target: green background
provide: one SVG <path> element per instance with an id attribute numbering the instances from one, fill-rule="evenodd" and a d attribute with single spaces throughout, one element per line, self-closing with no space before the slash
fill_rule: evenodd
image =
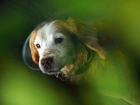
<path id="1" fill-rule="evenodd" d="M 83 95 L 87 96 L 87 101 L 82 102 L 84 101 L 78 97 L 82 95 L 76 91 L 78 89 L 74 86 L 70 86 L 69 84 L 65 84 L 57 80 L 53 77 L 47 76 L 38 71 L 33 71 L 26 67 L 22 60 L 22 48 L 25 40 L 32 30 L 41 22 L 52 19 L 66 19 L 69 17 L 74 17 L 83 19 L 87 20 L 94 19 L 106 18 L 117 23 L 124 34 L 120 37 L 123 42 L 122 47 L 133 57 L 135 66 L 134 71 L 140 74 L 139 70 L 140 52 L 140 0 L 8 0 L 4 0 L 0 2 L 0 105 L 79 105 L 90 104 L 89 100 L 93 98 L 86 92 Z"/>

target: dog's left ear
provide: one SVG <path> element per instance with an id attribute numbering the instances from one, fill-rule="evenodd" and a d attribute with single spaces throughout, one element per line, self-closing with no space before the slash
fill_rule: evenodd
<path id="1" fill-rule="evenodd" d="M 97 32 L 96 28 L 93 24 L 80 21 L 81 20 L 76 20 L 69 18 L 67 21 L 68 25 L 69 23 L 68 27 L 74 35 L 77 35 L 78 39 L 82 41 L 88 48 L 96 52 L 97 52 L 101 59 L 105 60 L 106 56 L 106 53 L 103 48 L 99 45 L 97 36 Z"/>
<path id="2" fill-rule="evenodd" d="M 30 50 L 31 52 L 32 59 L 37 65 L 39 62 L 39 57 L 37 49 L 35 47 L 34 43 L 35 39 L 38 29 L 37 29 L 35 30 L 31 33 L 31 35 L 29 41 Z"/>

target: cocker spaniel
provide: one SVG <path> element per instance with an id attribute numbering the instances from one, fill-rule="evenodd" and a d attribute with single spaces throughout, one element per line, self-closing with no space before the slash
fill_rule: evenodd
<path id="1" fill-rule="evenodd" d="M 39 65 L 41 71 L 46 74 L 52 75 L 56 75 L 56 77 L 61 77 L 59 78 L 64 80 L 68 79 L 72 79 L 73 75 L 76 75 L 79 71 L 81 68 L 82 70 L 86 62 L 91 62 L 92 58 L 92 51 L 95 51 L 99 56 L 102 60 L 105 60 L 105 56 L 106 54 L 102 47 L 100 46 L 98 42 L 96 28 L 94 27 L 90 27 L 85 24 L 80 22 L 81 21 L 77 21 L 70 19 L 69 19 L 65 21 L 63 20 L 58 20 L 43 24 L 35 29 L 31 34 L 30 40 L 29 45 L 30 43 L 30 48 L 33 61 L 37 64 Z"/>
<path id="2" fill-rule="evenodd" d="M 90 83 L 94 82 L 95 85 L 102 90 L 103 94 L 107 94 L 109 96 L 116 98 L 121 99 L 130 104 L 135 105 L 140 105 L 140 99 L 134 94 L 132 95 L 134 89 L 132 84 L 128 81 L 133 78 L 130 78 L 131 72 L 128 72 L 129 67 L 126 62 L 125 57 L 118 47 L 116 46 L 115 41 L 111 40 L 115 37 L 111 37 L 112 31 L 107 31 L 109 28 L 103 26 L 103 24 L 98 24 L 90 22 L 84 22 L 80 20 L 76 19 L 69 18 L 68 20 L 57 20 L 42 24 L 33 30 L 30 36 L 29 43 L 32 59 L 35 63 L 39 65 L 40 70 L 45 74 L 54 75 L 62 80 L 67 80 L 73 83 L 77 83 L 80 81 L 86 81 L 86 80 Z M 123 89 L 127 92 L 122 92 Z M 126 104 L 120 104 L 123 105 L 128 105 Z"/>

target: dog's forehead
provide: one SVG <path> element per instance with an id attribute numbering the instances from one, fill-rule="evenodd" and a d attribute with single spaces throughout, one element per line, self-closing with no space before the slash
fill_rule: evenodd
<path id="1" fill-rule="evenodd" d="M 57 26 L 53 25 L 55 21 L 52 22 L 48 23 L 47 23 L 43 25 L 43 26 L 39 28 L 36 36 L 36 40 L 44 40 L 42 39 L 46 40 L 47 37 L 52 36 L 53 36 L 54 31 L 55 33 L 56 27 Z"/>
<path id="2" fill-rule="evenodd" d="M 67 35 L 67 33 L 65 29 L 61 27 L 63 27 L 63 22 L 59 21 L 61 20 L 56 20 L 45 24 L 41 27 L 39 28 L 35 39 L 35 43 L 37 43 L 41 42 L 42 44 L 42 41 L 46 41 L 44 42 L 49 41 L 49 42 L 53 41 L 53 39 L 61 36 L 62 38 L 62 36 L 65 37 L 63 36 L 69 37 L 69 35 Z"/>
<path id="3" fill-rule="evenodd" d="M 43 26 L 41 30 L 42 31 L 42 35 L 50 35 L 56 31 L 57 27 L 54 25 L 55 21 L 48 23 Z"/>
<path id="4" fill-rule="evenodd" d="M 67 36 L 68 31 L 67 31 L 63 21 L 59 20 L 57 20 L 44 24 L 44 26 L 40 28 L 37 34 L 37 37 L 39 37 L 43 39 L 45 39 L 49 37 L 54 37 L 54 35 L 60 34 L 60 33 L 66 36 Z"/>
<path id="5" fill-rule="evenodd" d="M 56 33 L 64 33 L 64 29 L 62 29 L 63 24 L 64 23 L 59 20 L 56 20 L 45 24 L 44 25 L 43 27 L 39 29 L 38 33 L 38 37 L 39 36 L 43 37 L 52 36 Z"/>

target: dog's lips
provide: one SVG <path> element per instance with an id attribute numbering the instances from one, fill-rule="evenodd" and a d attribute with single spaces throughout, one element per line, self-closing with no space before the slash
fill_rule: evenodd
<path id="1" fill-rule="evenodd" d="M 48 70 L 43 70 L 45 71 L 44 74 L 53 75 L 54 75 L 61 70 L 64 66 L 63 66 L 59 68 L 55 67 L 57 68 L 52 68 Z"/>
<path id="2" fill-rule="evenodd" d="M 45 74 L 52 75 L 58 74 L 57 73 L 61 70 L 48 70 L 50 71 L 46 71 Z"/>
<path id="3" fill-rule="evenodd" d="M 63 72 L 63 68 L 66 66 L 62 66 L 60 69 L 54 70 L 50 70 L 44 73 L 44 74 L 51 75 L 55 75 L 57 79 L 58 78 L 62 80 L 65 81 L 67 78 Z"/>
<path id="4" fill-rule="evenodd" d="M 63 66 L 59 69 L 51 70 L 46 72 L 46 74 L 51 75 L 55 75 L 56 77 L 57 78 L 58 78 L 63 81 L 66 81 L 70 76 L 75 74 L 74 70 L 73 72 L 74 65 L 72 64 L 68 64 Z"/>

